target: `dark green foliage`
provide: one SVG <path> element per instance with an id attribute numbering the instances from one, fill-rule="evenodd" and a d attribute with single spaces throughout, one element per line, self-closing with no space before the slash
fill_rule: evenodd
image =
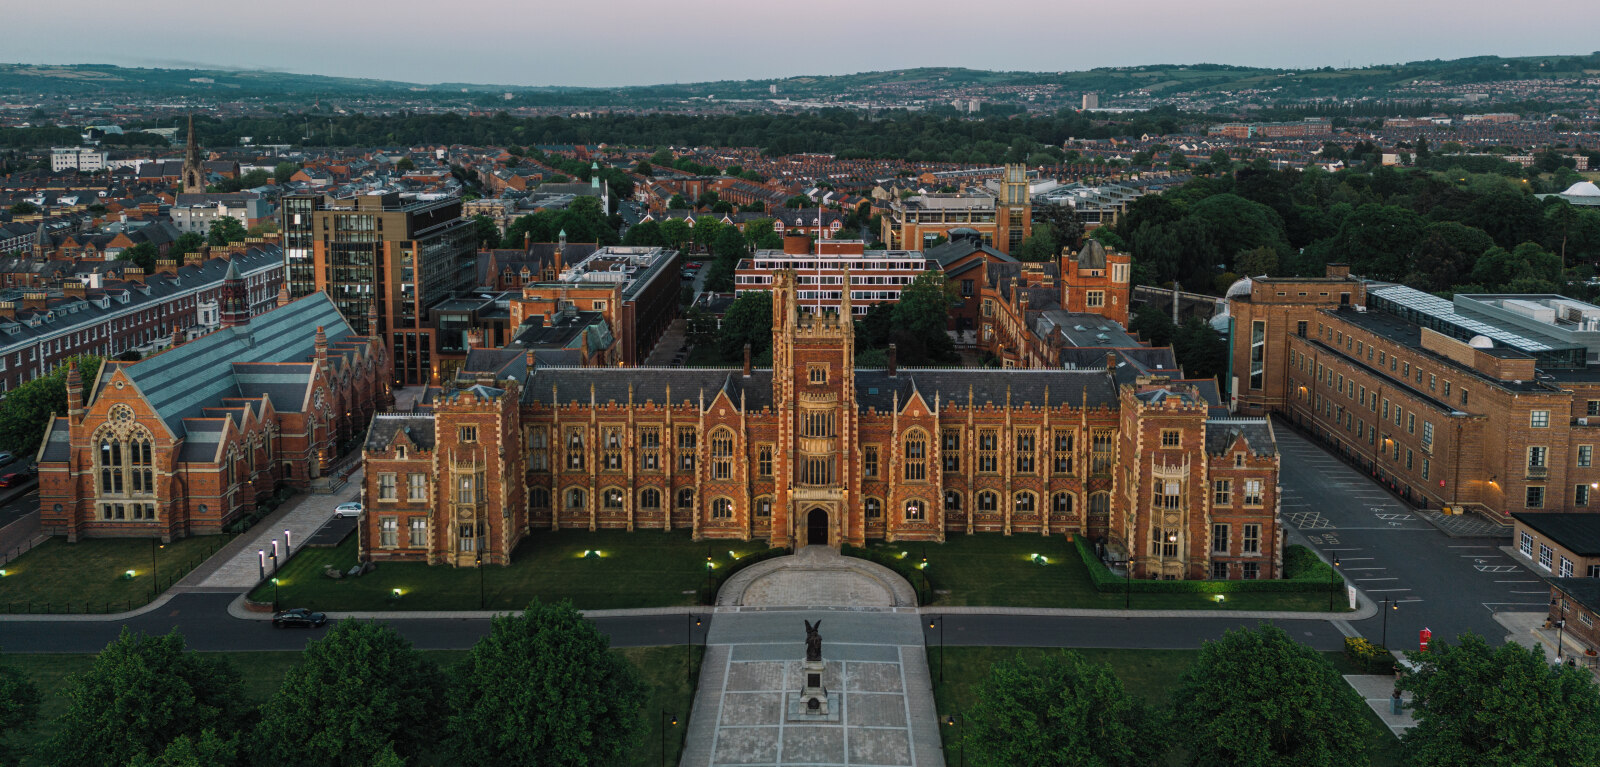
<path id="1" fill-rule="evenodd" d="M 1197 767 L 1360 767 L 1366 765 L 1364 703 L 1323 656 L 1289 637 L 1280 627 L 1264 624 L 1255 630 L 1240 629 L 1227 632 L 1221 640 L 1205 643 L 1196 662 L 1184 674 L 1173 696 L 1173 733 Z"/>
<path id="2" fill-rule="evenodd" d="M 16 670 L 0 665 L 0 765 L 16 764 L 16 756 L 5 742 L 6 736 L 22 731 L 32 725 L 37 716 L 42 697 L 36 686 Z"/>
<path id="3" fill-rule="evenodd" d="M 129 767 L 226 767 L 239 763 L 238 735 L 225 739 L 213 729 L 206 729 L 197 738 L 186 735 L 177 736 L 159 755 L 141 755 L 129 762 Z"/>
<path id="4" fill-rule="evenodd" d="M 207 238 L 208 243 L 213 246 L 223 246 L 230 243 L 243 241 L 247 235 L 245 227 L 236 219 L 230 216 L 220 216 L 212 220 L 208 229 Z"/>
<path id="5" fill-rule="evenodd" d="M 13 204 L 10 208 L 10 212 L 14 215 L 22 216 L 38 214 L 39 210 L 38 206 L 31 202 L 25 200 Z"/>
<path id="6" fill-rule="evenodd" d="M 1476 634 L 1466 633 L 1455 646 L 1435 639 L 1427 652 L 1407 652 L 1407 658 L 1422 668 L 1399 679 L 1398 688 L 1413 692 L 1412 712 L 1418 723 L 1402 737 L 1408 764 L 1424 767 L 1512 767 L 1553 765 L 1563 767 L 1600 764 L 1600 691 L 1586 668 L 1548 666 L 1543 648 L 1526 648 L 1510 641 L 1494 649 Z"/>
<path id="7" fill-rule="evenodd" d="M 200 247 L 206 244 L 205 238 L 195 232 L 185 232 L 178 237 L 169 247 L 166 258 L 181 261 L 184 254 L 198 251 Z"/>
<path id="8" fill-rule="evenodd" d="M 557 243 L 561 232 L 565 231 L 569 242 L 598 243 L 602 245 L 614 245 L 620 242 L 615 230 L 601 209 L 599 198 L 584 196 L 577 198 L 562 211 L 543 210 L 516 218 L 507 225 L 506 234 L 499 240 L 509 247 L 523 247 L 524 238 L 533 243 Z"/>
<path id="9" fill-rule="evenodd" d="M 687 200 L 680 194 L 674 194 L 669 200 L 667 206 L 668 210 L 685 210 L 689 208 Z"/>
<path id="10" fill-rule="evenodd" d="M 156 247 L 147 242 L 142 242 L 120 251 L 116 260 L 128 261 L 144 270 L 147 275 L 155 272 L 156 261 L 159 254 Z M 230 218 L 225 220 L 234 220 Z"/>
<path id="11" fill-rule="evenodd" d="M 1076 652 L 1064 650 L 1045 657 L 1038 667 L 1018 658 L 998 663 L 979 689 L 977 703 L 967 715 L 967 732 L 963 747 L 977 767 L 1053 767 L 1078 764 L 1083 767 L 1114 767 L 1155 764 L 1168 746 L 1157 715 L 1141 701 L 1128 695 L 1108 664 L 1088 662 Z"/>
<path id="12" fill-rule="evenodd" d="M 942 273 L 924 271 L 902 290 L 892 312 L 891 342 L 896 343 L 899 363 L 909 365 L 952 362 L 954 357 L 953 344 L 946 330 L 951 302 Z"/>
<path id="13" fill-rule="evenodd" d="M 90 670 L 68 681 L 68 709 L 55 721 L 55 734 L 42 745 L 42 762 L 61 767 L 121 767 L 137 759 L 163 754 L 176 739 L 186 736 L 193 741 L 204 740 L 204 732 L 232 732 L 243 720 L 242 693 L 239 674 L 224 662 L 185 649 L 184 640 L 176 631 L 163 636 L 134 635 L 127 628 L 99 654 Z"/>
<path id="14" fill-rule="evenodd" d="M 274 180 L 279 184 L 287 183 L 302 166 L 298 163 L 290 162 L 283 162 L 276 165 L 274 169 L 273 176 Z"/>
<path id="15" fill-rule="evenodd" d="M 633 246 L 659 246 L 664 244 L 660 223 L 652 220 L 641 222 L 629 228 L 623 239 L 623 244 Z"/>
<path id="16" fill-rule="evenodd" d="M 1291 565 L 1290 561 L 1302 547 L 1294 544 L 1286 548 L 1284 577 L 1279 579 L 1235 580 L 1178 580 L 1172 581 L 1135 579 L 1131 581 L 1110 571 L 1084 539 L 1080 536 L 1073 544 L 1097 591 L 1115 593 L 1123 592 L 1169 594 L 1225 594 L 1253 592 L 1323 592 L 1342 589 L 1344 580 L 1328 572 L 1329 566 L 1325 564 L 1317 565 L 1302 561 L 1296 565 Z M 1315 555 L 1307 551 L 1302 555 L 1315 559 Z"/>
<path id="17" fill-rule="evenodd" d="M 608 767 L 619 763 L 642 729 L 640 710 L 646 693 L 636 671 L 624 660 L 608 651 L 608 639 L 566 602 L 546 606 L 535 600 L 521 615 L 494 617 L 489 635 L 478 642 L 456 672 L 450 694 L 446 732 L 451 764 L 472 766 L 533 765 Z"/>
<path id="18" fill-rule="evenodd" d="M 750 344 L 752 356 L 760 355 L 770 346 L 772 333 L 772 297 L 769 291 L 748 291 L 739 296 L 725 313 L 717 340 L 717 348 L 726 361 L 742 363 L 744 345 Z"/>
<path id="19" fill-rule="evenodd" d="M 492 218 L 483 214 L 478 214 L 473 217 L 478 249 L 494 249 L 500 246 L 501 236 L 498 227 Z"/>
<path id="20" fill-rule="evenodd" d="M 252 761 L 259 765 L 297 764 L 355 767 L 369 763 L 389 749 L 403 758 L 414 758 L 433 741 L 432 728 L 441 712 L 445 685 L 441 672 L 388 625 L 347 619 L 329 629 L 324 637 L 308 644 L 303 661 L 286 675 L 283 685 L 262 707 L 262 717 L 252 736 Z"/>
<path id="21" fill-rule="evenodd" d="M 51 415 L 67 415 L 67 398 L 65 386 L 68 366 L 64 365 L 49 374 L 26 382 L 10 392 L 0 404 L 0 446 L 18 456 L 32 456 L 37 450 Z M 76 358 L 86 393 L 92 385 L 101 365 L 101 358 L 93 356 L 80 356 Z"/>

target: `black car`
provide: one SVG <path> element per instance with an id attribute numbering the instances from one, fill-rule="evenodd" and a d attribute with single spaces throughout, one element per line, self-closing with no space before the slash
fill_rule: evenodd
<path id="1" fill-rule="evenodd" d="M 327 619 L 324 613 L 311 611 L 305 608 L 294 608 L 276 613 L 273 617 L 273 624 L 275 628 L 296 627 L 311 628 L 324 626 Z"/>

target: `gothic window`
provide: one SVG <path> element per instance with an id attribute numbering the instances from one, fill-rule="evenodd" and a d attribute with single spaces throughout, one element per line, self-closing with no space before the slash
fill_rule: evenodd
<path id="1" fill-rule="evenodd" d="M 475 504 L 479 502 L 479 495 L 478 491 L 482 483 L 482 475 L 470 474 L 461 474 L 457 476 L 456 491 L 456 503 L 461 504 Z"/>
<path id="2" fill-rule="evenodd" d="M 1115 431 L 1110 429 L 1096 429 L 1092 436 L 1092 468 L 1096 474 L 1110 471 L 1114 458 L 1114 443 Z"/>
<path id="3" fill-rule="evenodd" d="M 979 460 L 978 471 L 988 473 L 998 472 L 998 436 L 996 430 L 980 430 L 978 439 Z"/>
<path id="4" fill-rule="evenodd" d="M 426 500 L 428 495 L 428 484 L 427 486 L 428 475 L 420 473 L 412 473 L 408 475 L 408 500 L 417 501 Z"/>
<path id="5" fill-rule="evenodd" d="M 695 467 L 695 453 L 697 446 L 697 433 L 691 428 L 683 428 L 678 431 L 677 447 L 679 455 L 680 471 L 693 471 Z"/>
<path id="6" fill-rule="evenodd" d="M 772 506 L 772 498 L 768 496 L 757 497 L 755 504 L 755 516 L 759 518 L 767 518 L 771 516 Z"/>
<path id="7" fill-rule="evenodd" d="M 1176 529 L 1152 527 L 1152 554 L 1167 557 L 1174 557 L 1178 555 L 1178 547 L 1179 536 Z"/>
<path id="8" fill-rule="evenodd" d="M 679 490 L 676 496 L 676 507 L 682 509 L 692 509 L 694 505 L 694 490 L 691 488 L 684 488 Z"/>
<path id="9" fill-rule="evenodd" d="M 1105 515 L 1109 514 L 1111 497 L 1109 492 L 1101 491 L 1092 494 L 1089 499 L 1089 513 L 1092 515 Z"/>
<path id="10" fill-rule="evenodd" d="M 880 517 L 882 513 L 882 502 L 876 498 L 867 498 L 864 502 L 864 509 L 866 518 L 871 519 L 876 519 Z"/>
<path id="11" fill-rule="evenodd" d="M 603 507 L 608 510 L 619 510 L 623 508 L 623 504 L 624 496 L 622 490 L 615 488 L 606 488 L 602 493 Z"/>
<path id="12" fill-rule="evenodd" d="M 529 508 L 545 509 L 550 507 L 550 494 L 549 490 L 545 488 L 536 487 L 529 490 Z"/>
<path id="13" fill-rule="evenodd" d="M 911 500 L 906 503 L 904 510 L 904 519 L 907 521 L 921 521 L 925 519 L 926 515 L 926 504 L 920 500 Z"/>
<path id="14" fill-rule="evenodd" d="M 722 428 L 713 433 L 711 443 L 713 474 L 714 479 L 726 480 L 733 478 L 733 447 L 734 441 L 732 432 L 726 428 Z"/>
<path id="15" fill-rule="evenodd" d="M 727 498 L 715 498 L 712 503 L 712 508 L 711 515 L 713 519 L 728 519 L 732 517 L 732 502 Z"/>
<path id="16" fill-rule="evenodd" d="M 658 509 L 661 505 L 661 496 L 660 491 L 654 488 L 646 488 L 640 491 L 639 504 L 640 508 L 653 509 Z"/>
<path id="17" fill-rule="evenodd" d="M 549 466 L 548 459 L 548 436 L 546 430 L 541 427 L 530 427 L 526 433 L 526 442 L 528 458 L 528 469 L 535 471 L 548 471 Z"/>
<path id="18" fill-rule="evenodd" d="M 586 496 L 584 491 L 579 488 L 570 488 L 566 494 L 566 508 L 573 510 L 583 510 L 586 506 Z"/>
<path id="19" fill-rule="evenodd" d="M 640 454 L 640 470 L 645 471 L 657 471 L 660 467 L 660 459 L 659 454 L 661 446 L 660 431 L 659 427 L 643 427 L 639 429 L 638 435 Z"/>
<path id="20" fill-rule="evenodd" d="M 566 446 L 567 458 L 565 467 L 569 470 L 583 470 L 585 465 L 584 442 L 583 428 L 570 428 L 567 433 Z"/>
<path id="21" fill-rule="evenodd" d="M 148 431 L 135 423 L 132 409 L 119 403 L 110 410 L 107 424 L 99 431 L 97 457 L 101 495 L 117 495 L 149 496 L 154 494 L 153 442 Z M 138 511 L 141 519 L 144 510 L 142 504 Z M 110 518 L 129 518 L 126 509 L 123 516 Z"/>
<path id="22" fill-rule="evenodd" d="M 832 457 L 822 456 L 807 456 L 802 460 L 800 482 L 804 485 L 819 486 L 832 484 Z"/>
<path id="23" fill-rule="evenodd" d="M 904 478 L 909 481 L 921 481 L 926 479 L 927 468 L 926 463 L 926 436 L 920 432 L 913 432 L 905 441 L 905 457 Z"/>
<path id="24" fill-rule="evenodd" d="M 1073 510 L 1073 497 L 1070 493 L 1064 492 L 1058 492 L 1052 496 L 1052 512 L 1060 514 L 1070 514 Z"/>
<path id="25" fill-rule="evenodd" d="M 769 478 L 773 476 L 773 445 L 761 445 L 758 449 L 758 457 L 757 472 L 759 477 Z"/>
<path id="26" fill-rule="evenodd" d="M 1034 472 L 1035 452 L 1035 432 L 1031 429 L 1021 429 L 1016 432 L 1016 453 L 1015 460 L 1017 473 L 1024 474 L 1030 474 Z"/>
<path id="27" fill-rule="evenodd" d="M 1156 494 L 1155 500 L 1157 508 L 1166 509 L 1179 509 L 1182 505 L 1182 483 L 1174 480 L 1157 481 L 1154 487 Z"/>
<path id="28" fill-rule="evenodd" d="M 952 490 L 946 490 L 943 497 L 945 509 L 951 511 L 960 511 L 962 507 L 962 496 L 960 492 Z"/>
<path id="29" fill-rule="evenodd" d="M 1016 494 L 1015 499 L 1015 511 L 1018 513 L 1033 513 L 1036 509 L 1036 496 L 1031 492 L 1024 491 Z"/>
<path id="30" fill-rule="evenodd" d="M 603 439 L 603 468 L 608 471 L 620 471 L 622 467 L 622 446 L 621 429 L 610 427 L 604 430 Z"/>
<path id="31" fill-rule="evenodd" d="M 816 410 L 801 412 L 802 424 L 802 436 L 813 438 L 830 438 L 835 436 L 835 415 L 833 411 L 827 410 Z"/>
<path id="32" fill-rule="evenodd" d="M 874 445 L 863 447 L 863 470 L 864 478 L 871 479 L 877 479 L 879 475 L 878 451 L 878 447 Z"/>
<path id="33" fill-rule="evenodd" d="M 978 511 L 994 511 L 998 510 L 998 495 L 990 491 L 984 491 L 978 494 L 977 505 Z"/>
<path id="34" fill-rule="evenodd" d="M 1073 469 L 1074 432 L 1067 430 L 1057 430 L 1054 436 L 1052 469 L 1055 474 L 1064 475 L 1072 475 Z"/>
<path id="35" fill-rule="evenodd" d="M 941 451 L 943 459 L 943 468 L 945 472 L 953 473 L 960 471 L 960 432 L 955 430 L 943 431 L 941 443 Z"/>

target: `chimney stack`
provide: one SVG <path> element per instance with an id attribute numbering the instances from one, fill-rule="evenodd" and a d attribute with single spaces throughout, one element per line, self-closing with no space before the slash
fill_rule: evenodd
<path id="1" fill-rule="evenodd" d="M 315 359 L 319 362 L 326 362 L 328 349 L 327 338 L 325 334 L 324 327 L 319 325 L 316 329 L 314 340 L 314 349 Z"/>
<path id="2" fill-rule="evenodd" d="M 142 267 L 129 266 L 124 269 L 123 275 L 123 279 L 129 282 L 141 284 L 145 283 L 145 274 Z"/>
<path id="3" fill-rule="evenodd" d="M 16 303 L 12 301 L 4 301 L 0 303 L 0 317 L 8 319 L 14 320 L 16 315 Z"/>
<path id="4" fill-rule="evenodd" d="M 48 294 L 43 292 L 27 292 L 23 294 L 23 303 L 22 308 L 30 310 L 44 310 L 47 306 Z"/>
<path id="5" fill-rule="evenodd" d="M 173 259 L 158 259 L 156 262 L 156 273 L 161 274 L 176 274 L 177 268 L 177 261 Z"/>
<path id="6" fill-rule="evenodd" d="M 526 363 L 529 371 L 532 372 L 536 369 L 536 350 L 532 349 L 528 349 L 526 352 Z"/>
<path id="7" fill-rule="evenodd" d="M 69 416 L 72 423 L 80 423 L 85 413 L 83 395 L 84 389 L 76 358 L 72 358 L 67 361 L 69 367 L 65 382 L 67 395 Z"/>
<path id="8" fill-rule="evenodd" d="M 743 349 L 744 354 L 743 369 L 743 376 L 747 378 L 751 376 L 752 372 L 752 348 L 750 343 L 745 343 Z"/>
<path id="9" fill-rule="evenodd" d="M 887 374 L 891 377 L 896 376 L 897 362 L 897 345 L 893 343 L 888 345 L 887 356 Z"/>

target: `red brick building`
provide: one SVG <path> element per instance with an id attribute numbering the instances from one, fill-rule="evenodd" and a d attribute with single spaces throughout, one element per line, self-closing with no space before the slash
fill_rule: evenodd
<path id="1" fill-rule="evenodd" d="M 697 539 L 763 539 L 777 546 L 862 544 L 869 540 L 940 541 L 959 534 L 1086 535 L 1104 542 L 1115 558 L 1129 557 L 1139 578 L 1273 578 L 1281 574 L 1276 451 L 1271 425 L 1263 419 L 1210 417 L 1218 402 L 1197 382 L 1137 373 L 1132 366 L 1020 371 L 899 369 L 859 370 L 854 367 L 854 333 L 848 296 L 838 312 L 801 312 L 794 271 L 775 275 L 773 369 L 591 369 L 536 366 L 519 376 L 501 369 L 441 398 L 433 412 L 377 415 L 366 437 L 362 552 L 367 558 L 441 563 L 506 562 L 521 538 L 534 528 L 690 529 Z"/>
<path id="2" fill-rule="evenodd" d="M 38 455 L 42 527 L 71 541 L 88 537 L 151 537 L 166 540 L 217 532 L 281 486 L 303 488 L 323 473 L 377 410 L 390 406 L 385 345 L 356 335 L 324 294 L 314 294 L 249 320 L 244 307 L 244 286 L 236 281 L 224 288 L 221 329 L 134 364 L 106 362 L 93 381 L 84 381 L 73 368 L 67 377 L 68 414 L 52 420 Z"/>

